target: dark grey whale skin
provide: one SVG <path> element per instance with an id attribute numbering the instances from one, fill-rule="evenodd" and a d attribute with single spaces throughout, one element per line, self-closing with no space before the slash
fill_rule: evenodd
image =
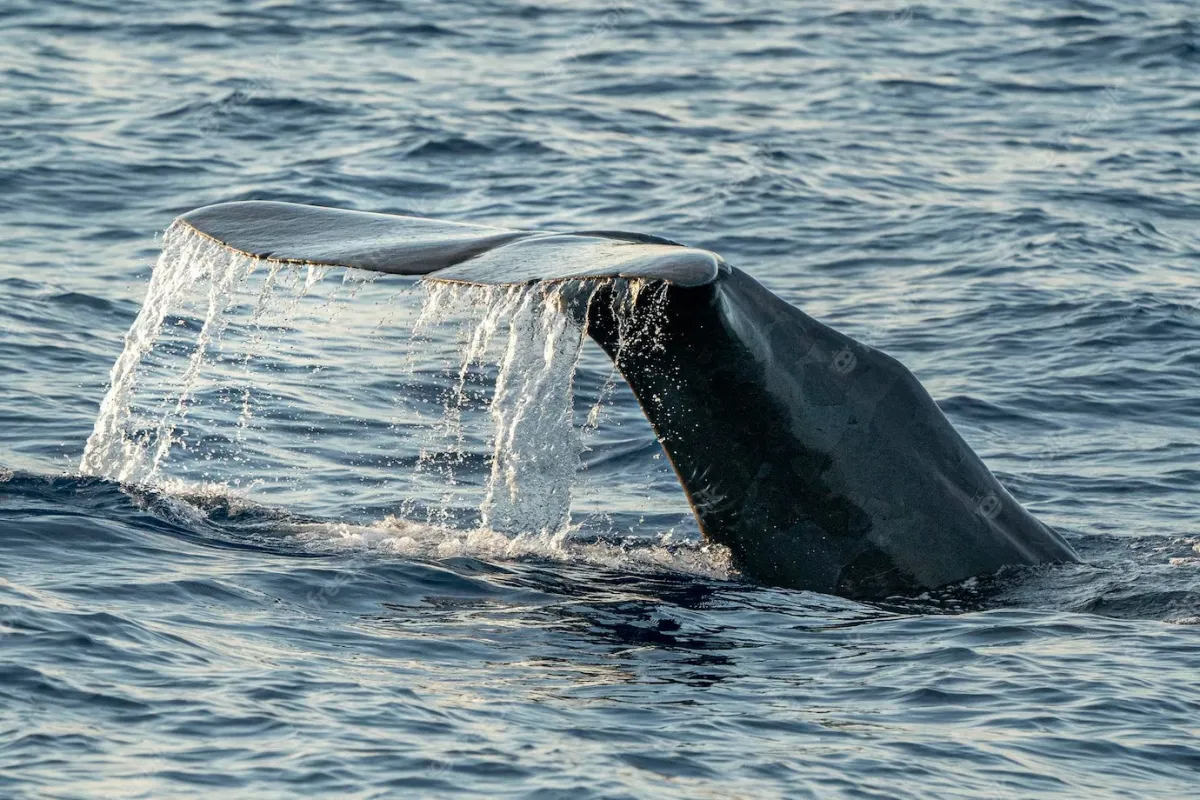
<path id="1" fill-rule="evenodd" d="M 616 282 L 591 299 L 587 330 L 615 362 L 636 395 L 685 488 L 704 535 L 729 547 L 737 566 L 750 577 L 769 584 L 867 599 L 936 588 L 1011 566 L 1079 560 L 1059 534 L 1037 520 L 1010 495 L 965 442 L 913 374 L 893 358 L 821 324 L 773 294 L 741 270 L 726 268 L 715 282 L 697 287 L 667 287 L 664 308 L 643 322 L 654 330 L 639 343 L 621 345 L 631 337 L 613 310 L 627 300 L 610 295 L 626 291 Z"/>
<path id="2" fill-rule="evenodd" d="M 181 216 L 177 221 L 220 244 L 251 256 L 284 262 L 337 265 L 444 281 L 489 285 L 554 281 L 573 288 L 571 307 L 590 335 L 609 353 L 633 390 L 677 472 L 705 537 L 728 546 L 744 575 L 769 584 L 863 598 L 933 589 L 1013 565 L 1078 561 L 1070 546 L 1011 497 L 957 432 L 915 377 L 900 362 L 815 321 L 712 253 L 646 235 L 604 231 L 542 233 L 276 202 L 246 201 L 203 207 Z M 644 297 L 663 289 L 662 303 L 634 303 L 633 279 Z"/>

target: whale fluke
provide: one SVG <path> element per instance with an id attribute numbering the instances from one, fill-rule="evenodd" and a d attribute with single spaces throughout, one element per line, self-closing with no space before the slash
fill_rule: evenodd
<path id="1" fill-rule="evenodd" d="M 438 280 L 485 284 L 615 277 L 661 280 L 686 287 L 712 283 L 726 266 L 717 254 L 642 234 L 603 231 L 564 233 L 522 231 L 398 215 L 362 212 L 270 201 L 244 201 L 207 206 L 184 214 L 177 220 L 215 241 L 247 255 L 275 261 L 348 267 L 401 275 L 435 275 Z"/>
<path id="2" fill-rule="evenodd" d="M 652 347 L 627 347 L 629 326 L 639 324 L 628 281 L 612 280 L 594 284 L 581 319 L 627 380 L 681 480 L 704 536 L 730 548 L 737 565 L 748 577 L 783 586 L 865 598 L 937 588 L 1008 566 L 1079 560 L 1069 544 L 1020 505 L 972 451 L 912 373 L 894 359 L 811 318 L 711 252 L 644 235 L 618 232 L 541 233 L 272 202 L 244 202 L 210 206 L 185 214 L 179 221 L 233 249 L 265 259 L 334 265 L 468 283 L 492 284 L 633 277 L 667 284 L 652 320 L 643 319 Z"/>

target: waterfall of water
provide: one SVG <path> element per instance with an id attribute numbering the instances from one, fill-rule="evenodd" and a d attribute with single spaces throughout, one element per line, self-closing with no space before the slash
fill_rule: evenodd
<path id="1" fill-rule="evenodd" d="M 216 245 L 178 225 L 165 232 L 162 252 L 155 266 L 143 306 L 126 336 L 123 351 L 110 371 L 110 385 L 85 448 L 80 467 L 81 473 L 111 477 L 124 482 L 144 482 L 153 477 L 169 450 L 176 426 L 186 417 L 190 393 L 211 342 L 220 338 L 224 315 L 238 285 L 252 272 L 257 261 Z M 142 420 L 135 419 L 133 401 L 142 363 L 160 338 L 167 315 L 198 283 L 207 282 L 207 310 L 191 356 L 180 378 L 180 389 L 172 407 L 165 410 L 152 431 L 136 432 Z"/>
<path id="2" fill-rule="evenodd" d="M 571 490 L 578 467 L 582 445 L 573 421 L 572 384 L 583 341 L 583 329 L 566 310 L 567 293 L 578 288 L 567 284 L 532 284 L 509 286 L 481 287 L 432 282 L 418 326 L 423 328 L 455 311 L 465 311 L 473 318 L 464 337 L 463 358 L 456 385 L 446 403 L 446 421 L 450 431 L 459 431 L 468 370 L 486 358 L 491 344 L 501 330 L 508 328 L 489 411 L 494 430 L 490 472 L 481 509 L 483 525 L 494 530 L 515 533 L 565 532 L 569 519 Z"/>
<path id="3" fill-rule="evenodd" d="M 110 382 L 80 464 L 80 473 L 111 478 L 122 482 L 148 484 L 157 480 L 173 448 L 181 443 L 179 433 L 193 407 L 196 386 L 213 365 L 214 351 L 220 347 L 230 311 L 239 301 L 248 278 L 259 268 L 260 261 L 220 245 L 180 224 L 167 229 L 141 310 L 125 337 L 123 350 L 110 372 Z M 266 321 L 277 329 L 290 318 L 299 302 L 325 275 L 325 267 L 284 265 L 272 262 L 253 307 L 245 351 L 238 360 L 242 373 L 241 413 L 237 423 L 236 439 L 248 425 L 252 414 L 250 362 L 252 350 L 265 351 Z M 148 408 L 140 390 L 157 349 L 162 362 L 158 371 L 175 373 L 156 376 L 168 385 L 155 387 L 162 393 L 156 406 Z M 199 331 L 190 339 L 189 314 L 195 318 Z M 178 350 L 187 352 L 181 369 L 179 365 Z"/>
<path id="4" fill-rule="evenodd" d="M 168 229 L 141 311 L 129 331 L 80 465 L 81 472 L 130 483 L 161 484 L 171 453 L 181 445 L 205 475 L 212 459 L 236 462 L 222 472 L 232 485 L 241 485 L 237 466 L 246 466 L 245 434 L 254 412 L 251 389 L 272 400 L 264 342 L 268 329 L 284 339 L 296 336 L 297 327 L 288 323 L 300 302 L 325 274 L 325 268 L 264 263 L 223 247 L 182 225 Z M 573 380 L 585 333 L 578 309 L 589 305 L 604 282 L 551 282 L 486 287 L 429 281 L 407 362 L 413 365 L 423 344 L 416 337 L 448 319 L 464 320 L 455 370 L 441 379 L 448 386 L 437 431 L 442 440 L 422 454 L 417 471 L 437 460 L 447 487 L 441 508 L 456 500 L 455 473 L 472 453 L 487 460 L 488 475 L 477 507 L 484 528 L 508 534 L 565 534 L 569 526 L 572 489 L 580 467 L 581 431 L 573 420 Z M 463 426 L 471 384 L 485 381 L 494 372 L 494 387 L 486 413 L 492 429 L 483 455 L 481 436 Z M 653 309 L 658 295 L 633 281 L 626 291 L 604 293 L 611 301 L 629 304 L 617 317 L 627 321 L 634 306 Z M 288 451 L 307 442 L 323 448 L 321 428 L 307 427 L 304 442 L 270 442 L 275 473 L 292 469 Z M 319 421 L 305 405 L 296 409 L 299 416 L 278 417 L 302 396 L 294 396 L 271 407 L 279 422 L 296 431 L 295 419 Z M 202 417 L 199 424 L 186 424 L 200 401 L 229 404 L 231 416 Z M 318 332 L 346 306 L 332 306 L 332 299 L 311 309 Z M 582 428 L 595 428 L 604 390 Z M 640 323 L 621 338 L 634 342 L 650 328 Z M 143 379 L 149 372 L 159 379 L 156 402 Z M 319 385 L 302 386 L 309 401 L 321 402 Z M 256 294 L 245 288 L 256 270 L 263 274 Z M 319 335 L 314 343 L 318 350 L 337 346 Z M 295 375 L 297 364 L 283 353 L 284 369 Z M 375 346 L 368 355 L 376 360 L 385 354 Z M 222 340 L 229 325 L 233 343 Z M 376 439 L 363 447 L 388 445 Z M 190 303 L 190 315 L 179 312 Z M 190 469 L 182 462 L 174 471 Z"/>

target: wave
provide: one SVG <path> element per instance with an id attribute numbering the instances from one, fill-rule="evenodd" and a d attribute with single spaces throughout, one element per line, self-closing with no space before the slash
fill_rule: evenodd
<path id="1" fill-rule="evenodd" d="M 533 568 L 520 579 L 536 589 L 554 592 L 563 579 L 604 582 L 618 579 L 717 582 L 770 599 L 770 604 L 808 608 L 826 601 L 896 614 L 957 614 L 997 608 L 1027 608 L 1126 619 L 1147 619 L 1186 625 L 1200 624 L 1200 535 L 1072 536 L 1085 562 L 1080 565 L 1016 567 L 914 597 L 894 597 L 871 605 L 744 583 L 724 547 L 709 544 L 692 535 L 589 535 L 571 524 L 555 531 L 500 532 L 480 526 L 465 527 L 395 515 L 360 520 L 322 518 L 260 503 L 234 486 L 169 479 L 152 486 L 123 485 L 113 480 L 68 474 L 54 476 L 0 467 L 0 529 L 40 520 L 75 519 L 76 524 L 54 526 L 55 539 L 42 545 L 67 551 L 94 541 L 101 530 L 142 554 L 151 543 L 143 538 L 164 536 L 200 547 L 244 551 L 292 559 L 333 558 L 343 566 L 429 564 L 469 576 L 483 569 Z"/>
<path id="2" fill-rule="evenodd" d="M 501 532 L 483 527 L 463 528 L 391 515 L 375 520 L 354 521 L 322 519 L 259 503 L 240 490 L 223 484 L 164 479 L 154 485 L 129 485 L 106 479 L 74 475 L 51 476 L 0 468 L 0 507 L 7 516 L 69 513 L 99 523 L 107 520 L 125 523 L 145 532 L 170 535 L 211 547 L 253 550 L 295 557 L 342 556 L 357 558 L 428 561 L 467 558 L 490 562 L 547 562 L 633 573 L 670 573 L 716 580 L 737 580 L 727 549 L 693 539 L 677 538 L 670 532 L 655 536 L 583 535 L 577 526 L 567 525 L 555 531 Z M 72 541 L 62 541 L 63 548 L 75 545 Z"/>

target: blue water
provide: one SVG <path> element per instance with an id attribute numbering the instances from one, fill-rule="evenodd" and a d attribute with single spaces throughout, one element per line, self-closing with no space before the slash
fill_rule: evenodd
<path id="1" fill-rule="evenodd" d="M 1196 797 L 1200 764 L 1200 237 L 1200 19 L 1193 1 L 727 3 L 695 0 L 620 7 L 588 2 L 511 3 L 5 0 L 0 18 L 0 797 L 384 796 L 627 797 Z M 570 528 L 564 535 L 476 531 L 491 458 L 487 409 L 495 361 L 469 368 L 461 401 L 453 393 L 462 359 L 455 321 L 416 336 L 421 289 L 396 278 L 353 287 L 333 273 L 289 307 L 285 291 L 267 305 L 277 322 L 256 326 L 241 305 L 197 382 L 177 443 L 151 481 L 135 486 L 77 472 L 124 335 L 138 313 L 162 232 L 177 214 L 215 201 L 278 199 L 528 228 L 637 229 L 714 250 L 811 314 L 907 363 L 1009 489 L 1078 548 L 1083 565 L 1006 571 L 938 594 L 876 606 L 746 583 L 700 535 L 636 402 L 590 347 L 575 375 L 578 418 L 599 409 L 599 427 L 584 432 Z M 143 385 L 145 407 L 159 409 L 196 344 L 204 297 L 173 315 Z"/>

